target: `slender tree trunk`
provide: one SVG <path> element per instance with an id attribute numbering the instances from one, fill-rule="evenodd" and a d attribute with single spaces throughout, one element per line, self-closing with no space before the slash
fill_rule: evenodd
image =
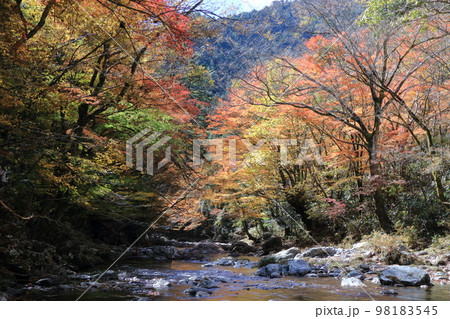
<path id="1" fill-rule="evenodd" d="M 437 196 L 439 200 L 444 206 L 446 209 L 450 209 L 450 205 L 447 201 L 444 191 L 440 174 L 438 170 L 434 169 L 432 172 L 432 176 L 435 183 L 435 187 Z M 432 152 L 432 149 L 434 145 L 432 137 L 430 130 L 427 127 L 425 130 L 427 134 L 427 148 L 430 153 Z"/>

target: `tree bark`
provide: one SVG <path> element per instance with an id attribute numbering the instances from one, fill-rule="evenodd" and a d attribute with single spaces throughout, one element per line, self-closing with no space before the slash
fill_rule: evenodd
<path id="1" fill-rule="evenodd" d="M 370 135 L 368 140 L 369 162 L 369 166 L 370 174 L 373 179 L 373 182 L 375 186 L 374 197 L 375 209 L 375 213 L 379 222 L 381 228 L 387 233 L 391 233 L 393 230 L 393 226 L 392 222 L 389 217 L 385 206 L 384 195 L 382 190 L 381 173 L 381 166 L 378 160 L 377 155 L 377 136 L 376 131 Z"/>

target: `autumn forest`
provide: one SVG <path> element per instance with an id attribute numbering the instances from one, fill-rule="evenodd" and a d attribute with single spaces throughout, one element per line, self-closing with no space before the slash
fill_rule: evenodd
<path id="1" fill-rule="evenodd" d="M 137 255 L 156 260 L 209 260 L 215 254 L 222 258 L 204 267 L 240 265 L 239 256 L 252 256 L 247 260 L 258 262 L 257 277 L 314 276 L 317 259 L 328 258 L 326 275 L 332 277 L 331 257 L 336 254 L 343 288 L 350 270 L 363 272 L 366 263 L 376 273 L 381 265 L 425 265 L 434 285 L 448 280 L 450 208 L 449 91 L 449 0 L 281 0 L 259 10 L 244 12 L 226 2 L 203 0 L 0 0 L 0 300 L 51 300 L 69 279 L 71 287 L 62 300 L 98 291 L 112 291 L 106 277 L 122 280 L 118 257 L 125 260 Z M 202 298 L 221 294 L 223 287 L 204 284 L 210 277 L 181 283 L 185 295 Z M 153 286 L 145 298 L 177 299 L 172 278 L 149 278 Z M 105 264 L 94 283 L 83 286 L 81 273 Z M 323 247 L 324 256 L 300 252 L 311 247 Z M 300 257 L 309 269 L 302 272 L 296 263 Z M 279 257 L 281 253 L 295 250 L 291 257 Z M 410 286 L 431 285 L 429 279 Z"/>

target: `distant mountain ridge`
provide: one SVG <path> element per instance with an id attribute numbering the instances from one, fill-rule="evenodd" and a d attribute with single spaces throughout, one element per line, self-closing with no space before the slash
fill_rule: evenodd
<path id="1" fill-rule="evenodd" d="M 231 16 L 227 22 L 211 20 L 211 27 L 219 30 L 217 36 L 202 41 L 196 45 L 197 63 L 205 67 L 211 72 L 215 83 L 213 93 L 218 96 L 224 97 L 231 85 L 233 79 L 244 76 L 259 61 L 264 61 L 275 56 L 292 56 L 299 55 L 304 49 L 303 43 L 315 34 L 324 32 L 324 25 L 319 18 L 306 11 L 305 7 L 298 1 L 275 1 L 270 5 L 258 11 L 246 12 Z M 352 12 L 350 15 L 356 16 Z"/>

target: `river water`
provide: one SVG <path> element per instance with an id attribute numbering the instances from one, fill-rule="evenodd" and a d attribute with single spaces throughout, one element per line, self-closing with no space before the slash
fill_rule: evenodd
<path id="1" fill-rule="evenodd" d="M 83 296 L 82 300 L 207 300 L 253 301 L 274 300 L 320 301 L 376 300 L 450 300 L 450 291 L 448 285 L 438 285 L 425 289 L 417 287 L 394 287 L 398 295 L 381 295 L 382 286 L 365 280 L 366 288 L 341 288 L 341 279 L 331 277 L 317 278 L 291 277 L 275 278 L 271 279 L 255 276 L 256 268 L 238 268 L 222 266 L 202 267 L 205 262 L 179 261 L 156 261 L 143 258 L 122 260 L 122 264 L 114 268 L 119 278 L 101 279 Z M 92 272 L 82 274 L 56 287 L 29 287 L 22 298 L 28 300 L 76 300 L 84 290 L 88 288 L 102 270 L 100 268 Z M 203 276 L 211 277 L 217 284 L 219 288 L 211 289 L 212 295 L 204 297 L 198 297 L 187 295 L 183 292 L 193 285 L 188 281 Z M 148 283 L 154 278 L 161 278 L 171 282 L 171 286 L 161 289 L 155 289 Z M 255 257 L 244 257 L 251 260 L 255 262 Z"/>

